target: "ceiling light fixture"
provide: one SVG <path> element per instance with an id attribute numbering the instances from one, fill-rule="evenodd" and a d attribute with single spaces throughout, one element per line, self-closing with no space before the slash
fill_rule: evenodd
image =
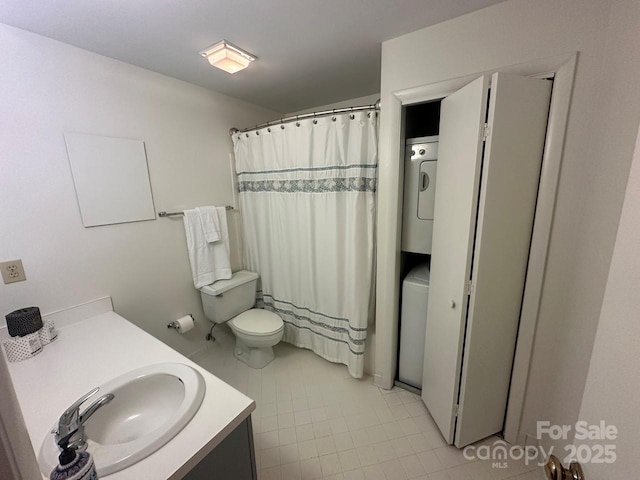
<path id="1" fill-rule="evenodd" d="M 215 67 L 232 74 L 244 69 L 252 62 L 258 58 L 224 40 L 223 40 L 199 52 L 201 56 L 207 58 L 210 64 Z"/>

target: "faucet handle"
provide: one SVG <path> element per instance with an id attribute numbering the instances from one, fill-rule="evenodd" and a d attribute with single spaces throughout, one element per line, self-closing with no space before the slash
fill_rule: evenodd
<path id="1" fill-rule="evenodd" d="M 101 407 L 107 404 L 116 397 L 113 393 L 109 393 L 102 396 L 96 400 L 80 414 L 79 419 L 79 424 L 82 425 Z"/>
<path id="2" fill-rule="evenodd" d="M 61 416 L 59 420 L 59 425 L 68 425 L 78 417 L 79 413 L 79 409 L 82 404 L 89 398 L 95 394 L 99 391 L 99 387 L 96 387 L 81 397 L 69 407 Z"/>

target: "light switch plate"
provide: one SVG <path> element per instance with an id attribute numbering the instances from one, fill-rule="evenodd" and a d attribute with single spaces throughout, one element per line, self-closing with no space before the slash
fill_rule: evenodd
<path id="1" fill-rule="evenodd" d="M 19 259 L 16 260 L 13 260 L 4 262 L 0 262 L 0 269 L 4 283 L 4 284 L 8 284 L 27 280 L 22 263 L 23 262 Z"/>

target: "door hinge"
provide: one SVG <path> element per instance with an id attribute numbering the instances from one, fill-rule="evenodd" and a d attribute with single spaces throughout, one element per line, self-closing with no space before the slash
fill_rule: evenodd
<path id="1" fill-rule="evenodd" d="M 485 140 L 489 137 L 490 131 L 490 127 L 488 123 L 486 123 L 484 124 L 483 133 L 483 141 L 487 141 Z"/>
<path id="2" fill-rule="evenodd" d="M 456 404 L 454 407 L 454 416 L 457 417 L 458 417 L 459 411 L 459 404 Z"/>
<path id="3" fill-rule="evenodd" d="M 468 280 L 467 282 L 466 289 L 466 293 L 469 297 L 472 294 L 473 290 L 473 284 L 471 280 Z"/>

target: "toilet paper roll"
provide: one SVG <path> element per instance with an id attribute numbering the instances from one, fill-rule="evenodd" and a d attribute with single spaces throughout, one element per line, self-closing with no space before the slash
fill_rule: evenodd
<path id="1" fill-rule="evenodd" d="M 177 326 L 178 333 L 185 333 L 193 329 L 194 325 L 194 321 L 192 315 L 186 315 L 174 321 Z"/>

